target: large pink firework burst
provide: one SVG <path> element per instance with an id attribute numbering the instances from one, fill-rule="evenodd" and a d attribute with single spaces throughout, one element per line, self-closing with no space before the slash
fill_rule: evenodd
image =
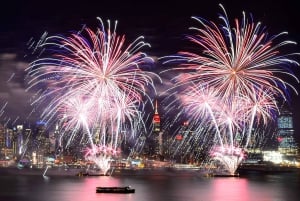
<path id="1" fill-rule="evenodd" d="M 197 17 L 192 17 L 202 25 L 202 28 L 192 27 L 191 29 L 196 31 L 195 35 L 188 36 L 188 39 L 194 44 L 199 46 L 201 50 L 199 54 L 192 52 L 181 51 L 178 56 L 171 57 L 167 62 L 174 61 L 178 61 L 182 63 L 182 67 L 175 68 L 179 70 L 188 70 L 193 73 L 184 76 L 180 75 L 180 83 L 192 82 L 202 83 L 214 87 L 225 101 L 230 101 L 231 97 L 236 96 L 236 94 L 242 94 L 250 96 L 253 93 L 266 88 L 274 90 L 273 93 L 281 96 L 285 98 L 285 91 L 287 87 L 291 88 L 297 93 L 296 89 L 288 82 L 282 79 L 279 75 L 287 75 L 299 82 L 298 78 L 291 72 L 290 65 L 299 65 L 299 63 L 289 57 L 297 53 L 285 54 L 281 54 L 280 47 L 292 44 L 296 43 L 288 40 L 282 41 L 279 40 L 282 35 L 287 35 L 286 31 L 270 37 L 265 31 L 260 22 L 256 23 L 249 20 L 244 12 L 241 22 L 235 18 L 235 26 L 231 28 L 225 9 L 221 6 L 225 14 L 219 17 L 224 24 L 219 26 L 211 21 L 207 21 Z"/>
<path id="2" fill-rule="evenodd" d="M 130 102 L 136 104 L 137 109 L 143 100 L 143 96 L 150 98 L 147 94 L 146 86 L 154 88 L 153 78 L 160 78 L 154 73 L 142 69 L 141 66 L 147 65 L 152 62 L 151 58 L 141 51 L 142 48 L 150 45 L 143 41 L 143 37 L 139 37 L 132 43 L 125 47 L 125 36 L 119 36 L 116 32 L 116 25 L 112 28 L 109 20 L 107 30 L 99 17 L 101 26 L 94 31 L 86 26 L 80 33 L 74 33 L 67 37 L 57 35 L 45 37 L 43 43 L 39 44 L 39 47 L 51 53 L 50 57 L 39 58 L 33 61 L 26 70 L 28 73 L 29 85 L 28 89 L 35 87 L 46 86 L 47 88 L 36 99 L 33 103 L 38 103 L 47 99 L 51 99 L 42 116 L 47 120 L 55 117 L 55 113 L 57 113 L 65 101 L 73 97 L 87 97 L 93 106 L 94 113 L 99 115 L 97 119 L 110 119 L 116 117 L 115 113 L 116 108 L 121 108 L 125 106 L 124 102 Z M 136 112 L 132 111 L 126 115 L 128 117 Z"/>
<path id="3" fill-rule="evenodd" d="M 125 35 L 121 36 L 116 33 L 117 22 L 112 28 L 109 20 L 107 29 L 99 17 L 100 27 L 94 31 L 86 26 L 80 32 L 74 33 L 66 37 L 60 35 L 56 35 L 43 38 L 42 42 L 38 44 L 38 48 L 45 50 L 44 54 L 51 55 L 46 57 L 41 57 L 32 62 L 26 70 L 28 74 L 29 84 L 28 89 L 35 88 L 45 88 L 34 101 L 33 104 L 40 104 L 44 102 L 45 107 L 41 116 L 46 122 L 57 121 L 57 117 L 65 121 L 65 130 L 77 128 L 82 125 L 88 133 L 92 149 L 96 146 L 93 138 L 96 136 L 100 139 L 96 142 L 103 146 L 109 146 L 117 149 L 120 136 L 127 121 L 132 129 L 135 121 L 142 121 L 139 109 L 143 104 L 144 97 L 149 99 L 148 90 L 155 90 L 153 79 L 160 79 L 158 75 L 152 72 L 142 69 L 146 65 L 150 65 L 154 61 L 140 50 L 150 44 L 143 42 L 143 37 L 139 37 L 127 46 L 125 44 Z M 97 134 L 91 133 L 97 130 Z"/>

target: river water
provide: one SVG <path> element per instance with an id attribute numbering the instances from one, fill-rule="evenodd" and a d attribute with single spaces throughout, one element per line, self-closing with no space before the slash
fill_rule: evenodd
<path id="1" fill-rule="evenodd" d="M 54 176 L 44 177 L 41 175 L 30 176 L 0 175 L 0 200 L 3 201 L 300 201 L 300 173 L 282 173 L 274 175 L 257 174 L 250 174 L 238 177 L 210 177 L 181 175 L 173 176 L 154 175 L 140 176 L 101 176 L 95 177 L 89 176 L 85 177 L 67 176 Z M 137 191 L 133 194 L 103 194 L 95 192 L 96 186 L 127 186 L 129 185 Z"/>

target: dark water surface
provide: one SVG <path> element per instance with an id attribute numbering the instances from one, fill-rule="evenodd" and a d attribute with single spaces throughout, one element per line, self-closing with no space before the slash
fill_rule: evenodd
<path id="1" fill-rule="evenodd" d="M 251 174 L 239 177 L 219 177 L 185 176 L 115 176 L 89 177 L 54 176 L 45 178 L 42 176 L 10 176 L 0 175 L 0 201 L 102 201 L 197 201 L 300 201 L 300 173 L 283 173 L 275 175 Z M 129 185 L 137 190 L 135 194 L 97 194 L 94 189 L 98 186 L 125 186 Z"/>

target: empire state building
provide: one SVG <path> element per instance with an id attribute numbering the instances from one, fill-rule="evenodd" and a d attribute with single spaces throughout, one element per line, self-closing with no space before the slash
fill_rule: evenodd
<path id="1" fill-rule="evenodd" d="M 160 128 L 160 117 L 158 112 L 158 108 L 157 101 L 155 103 L 155 112 L 153 118 L 153 126 L 154 140 L 155 144 L 154 148 L 154 152 L 156 156 L 162 156 L 163 154 L 163 136 L 162 138 L 163 133 Z"/>
<path id="2" fill-rule="evenodd" d="M 158 113 L 157 104 L 157 100 L 155 103 L 155 112 L 153 118 L 153 131 L 156 132 L 160 132 L 160 117 Z"/>

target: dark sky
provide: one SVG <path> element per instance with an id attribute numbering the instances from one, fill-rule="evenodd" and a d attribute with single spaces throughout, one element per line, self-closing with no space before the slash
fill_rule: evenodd
<path id="1" fill-rule="evenodd" d="M 28 61 L 23 56 L 27 54 L 26 44 L 31 37 L 37 38 L 45 31 L 54 34 L 66 33 L 73 30 L 80 30 L 84 23 L 93 28 L 98 24 L 96 17 L 100 17 L 104 20 L 118 20 L 119 24 L 117 29 L 118 33 L 126 35 L 128 40 L 131 41 L 141 35 L 145 35 L 145 40 L 153 46 L 147 52 L 153 56 L 161 56 L 173 54 L 182 49 L 183 39 L 184 34 L 190 33 L 188 29 L 195 22 L 189 17 L 194 16 L 199 16 L 211 20 L 218 21 L 218 15 L 221 11 L 219 3 L 223 4 L 230 19 L 236 18 L 241 19 L 243 10 L 249 14 L 253 14 L 254 21 L 260 21 L 267 27 L 267 31 L 271 34 L 276 34 L 283 31 L 289 31 L 289 39 L 300 43 L 300 20 L 299 13 L 300 7 L 296 0 L 275 1 L 269 0 L 241 0 L 237 1 L 227 0 L 220 1 L 210 0 L 205 1 L 199 0 L 154 0 L 150 1 L 136 0 L 126 1 L 106 0 L 108 1 L 98 0 L 93 1 L 87 0 L 83 1 L 67 0 L 53 0 L 43 1 L 39 0 L 25 1 L 9 0 L 0 6 L 0 71 L 1 75 L 0 102 L 0 108 L 8 101 L 6 112 L 14 110 L 11 114 L 19 112 L 27 115 L 26 107 L 32 94 L 24 93 L 25 84 L 24 86 L 22 71 L 25 68 Z M 296 121 L 295 124 L 299 125 L 300 118 L 299 95 L 293 99 L 292 104 Z M 296 45 L 293 51 L 300 52 L 300 46 Z M 296 131 L 300 136 L 300 128 L 296 127 Z M 296 87 L 300 92 L 299 83 Z M 297 73 L 299 76 L 299 67 Z"/>
<path id="2" fill-rule="evenodd" d="M 272 32 L 277 33 L 286 30 L 290 32 L 291 39 L 295 40 L 299 38 L 299 30 L 298 13 L 300 6 L 292 0 L 280 1 L 264 0 L 222 1 L 208 0 L 210 1 L 194 0 L 186 0 L 182 1 L 168 0 L 154 0 L 150 1 L 136 0 L 110 0 L 106 1 L 100 0 L 73 1 L 69 0 L 60 0 L 42 1 L 38 0 L 24 1 L 11 0 L 6 2 L 5 6 L 1 6 L 0 20 L 1 26 L 1 35 L 6 34 L 7 41 L 2 39 L 0 49 L 7 48 L 22 47 L 23 43 L 33 36 L 37 36 L 46 30 L 51 33 L 64 33 L 71 30 L 76 30 L 80 29 L 82 24 L 87 24 L 94 27 L 97 23 L 96 18 L 98 16 L 105 20 L 119 20 L 118 31 L 134 38 L 138 35 L 144 35 L 148 37 L 155 50 L 166 50 L 175 52 L 174 37 L 180 37 L 189 30 L 187 29 L 192 22 L 189 16 L 200 16 L 208 19 L 217 20 L 217 15 L 222 11 L 218 5 L 220 2 L 224 5 L 231 19 L 236 17 L 240 18 L 243 10 L 248 13 L 252 13 L 256 21 L 262 21 Z"/>

